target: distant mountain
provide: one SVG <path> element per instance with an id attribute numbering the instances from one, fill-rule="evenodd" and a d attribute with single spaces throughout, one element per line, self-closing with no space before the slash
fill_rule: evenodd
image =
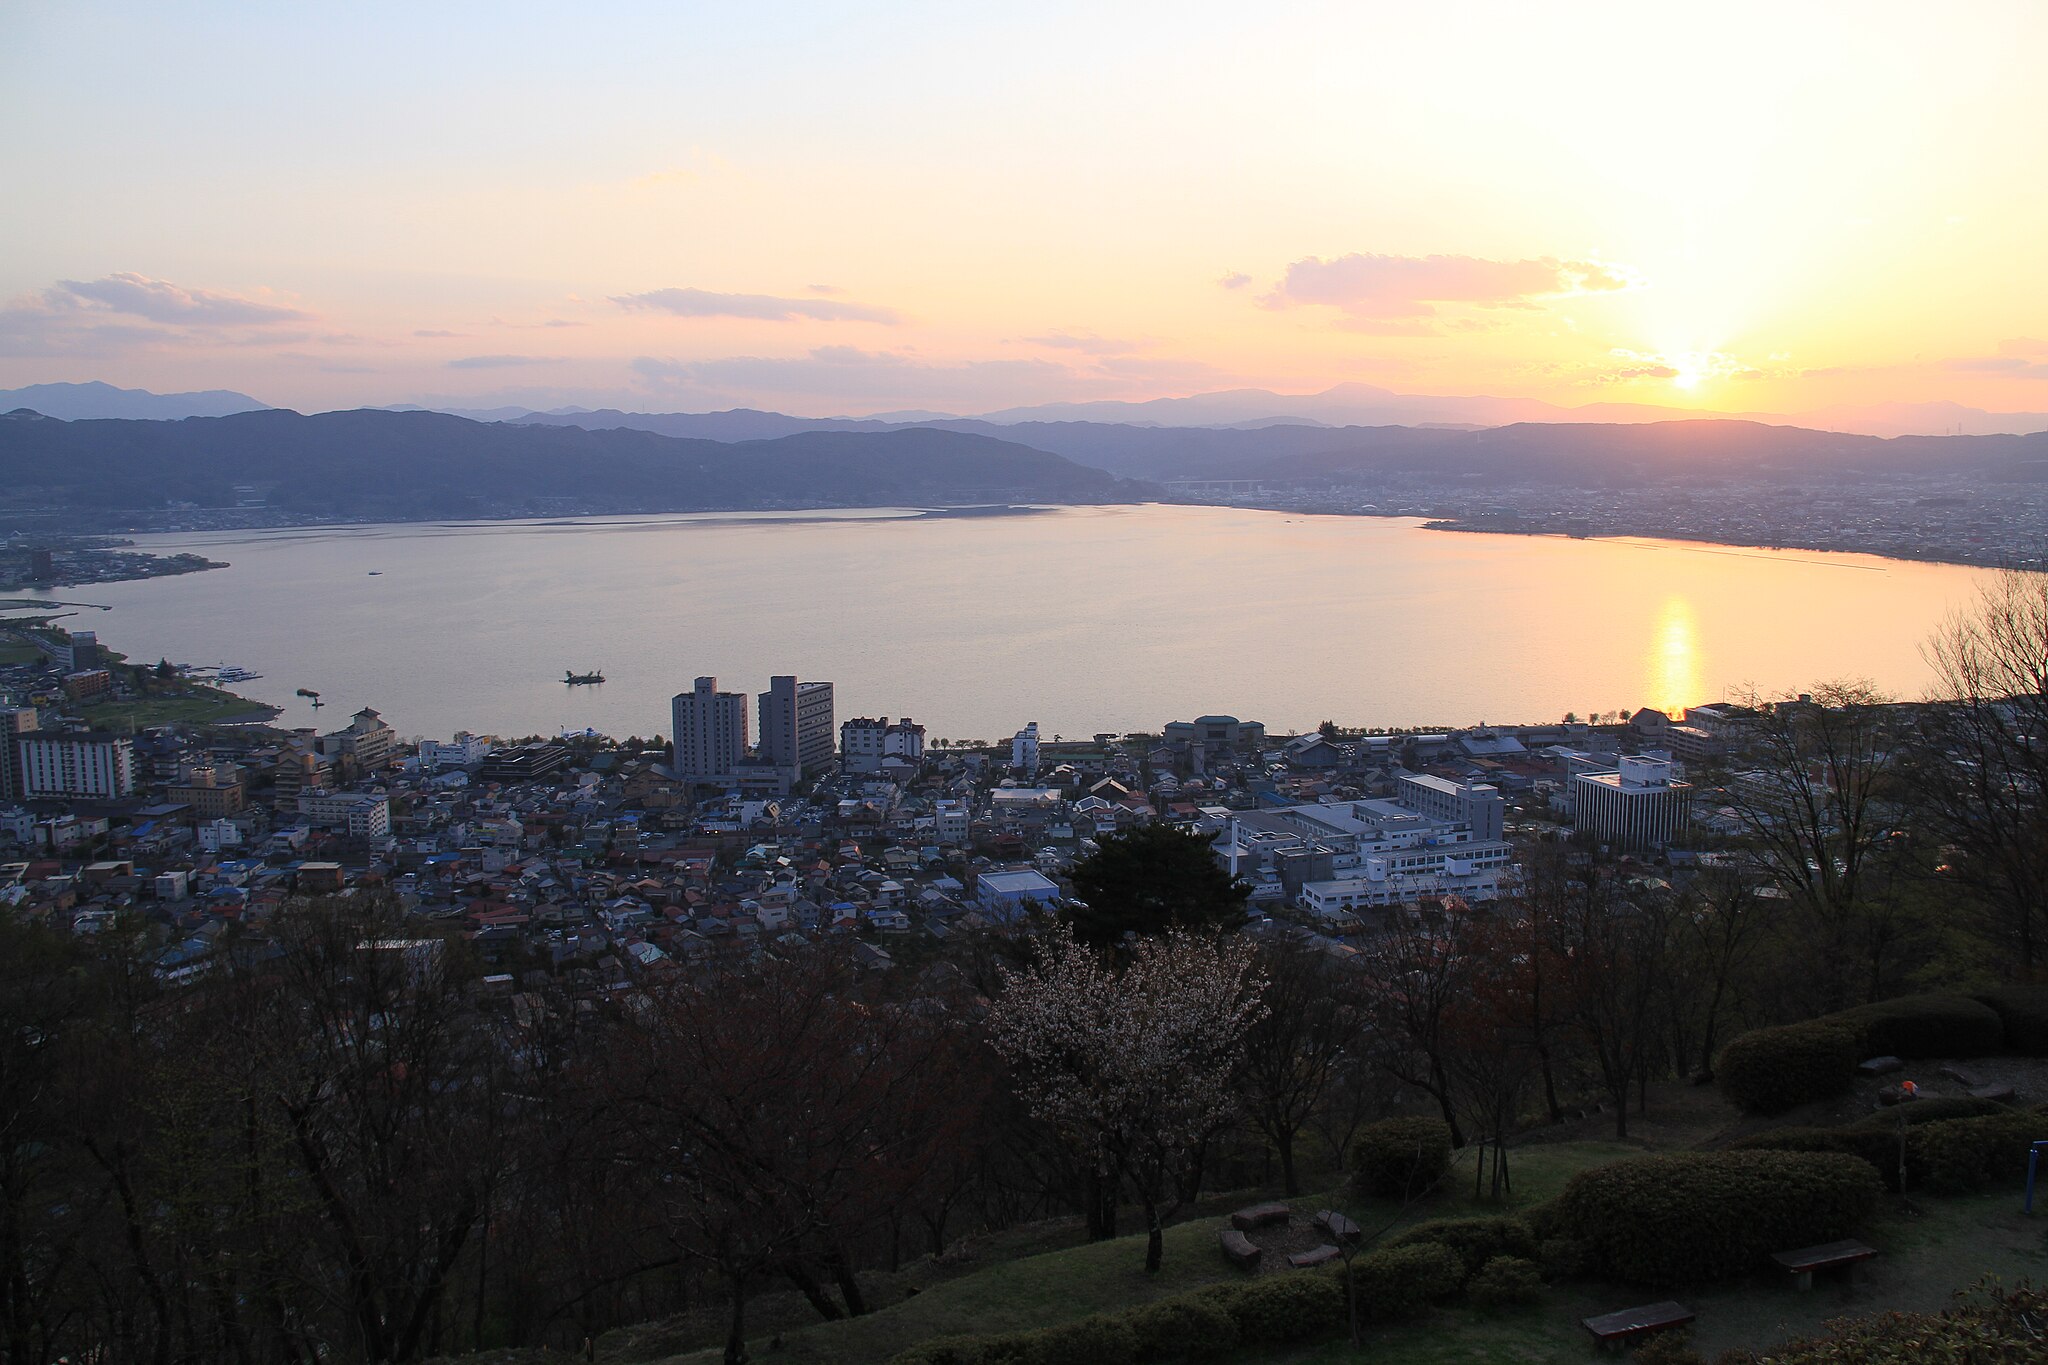
<path id="1" fill-rule="evenodd" d="M 776 438 L 806 431 L 857 431 L 876 432 L 902 430 L 919 423 L 878 419 L 804 418 L 750 409 L 738 409 L 700 414 L 678 413 L 661 414 L 629 413 L 614 409 L 563 413 L 531 413 L 522 417 L 506 419 L 532 425 L 573 426 L 591 430 L 626 428 L 671 436 L 728 442 Z"/>
<path id="2" fill-rule="evenodd" d="M 240 393 L 221 390 L 164 394 L 138 389 L 123 389 L 97 381 L 78 383 L 47 383 L 11 390 L 0 390 L 0 412 L 23 407 L 59 420 L 126 419 L 174 420 L 189 417 L 215 417 L 269 409 L 270 405 Z"/>
<path id="3" fill-rule="evenodd" d="M 480 423 L 439 413 L 362 410 L 313 415 L 273 411 L 170 422 L 15 420 L 0 422 L 0 512 L 71 508 L 120 522 L 176 504 L 232 508 L 248 488 L 280 514 L 365 520 L 981 502 L 1094 502 L 1128 500 L 1147 491 L 1059 456 L 983 435 L 926 429 L 879 432 L 803 432 L 776 439 L 733 443 L 680 439 L 632 430 Z"/>

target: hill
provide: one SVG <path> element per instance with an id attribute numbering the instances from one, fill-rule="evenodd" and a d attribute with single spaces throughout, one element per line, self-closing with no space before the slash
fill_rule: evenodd
<path id="1" fill-rule="evenodd" d="M 47 383 L 0 391 L 0 413 L 23 407 L 60 420 L 105 419 L 171 420 L 199 416 L 221 416 L 266 409 L 270 406 L 239 392 L 217 390 L 163 394 L 137 389 L 123 389 L 98 381 L 79 383 Z"/>
<path id="2" fill-rule="evenodd" d="M 0 512 L 65 511 L 124 521 L 177 504 L 218 509 L 260 497 L 276 513 L 327 518 L 400 519 L 879 505 L 1114 501 L 1143 491 L 1057 455 L 978 435 L 924 429 L 887 432 L 803 432 L 770 440 L 723 443 L 631 431 L 482 423 L 431 412 L 349 411 L 308 416 L 273 410 L 183 421 L 58 421 L 26 414 L 0 423 Z"/>

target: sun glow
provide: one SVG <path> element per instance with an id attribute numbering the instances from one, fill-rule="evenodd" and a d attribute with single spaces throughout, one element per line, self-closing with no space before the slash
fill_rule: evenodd
<path id="1" fill-rule="evenodd" d="M 1661 606 L 1646 657 L 1648 690 L 1655 706 L 1677 720 L 1684 715 L 1686 707 L 1702 698 L 1703 686 L 1701 679 L 1701 652 L 1696 621 L 1688 600 L 1673 595 Z"/>

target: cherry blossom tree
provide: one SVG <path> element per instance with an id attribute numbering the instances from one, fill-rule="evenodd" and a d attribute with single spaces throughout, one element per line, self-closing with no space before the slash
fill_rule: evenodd
<path id="1" fill-rule="evenodd" d="M 1144 1210 L 1148 1231 L 1146 1271 L 1158 1271 L 1163 1256 L 1163 1225 L 1183 1203 L 1179 1176 L 1206 1139 L 1231 1119 L 1236 1102 L 1231 1085 L 1248 1029 L 1265 1013 L 1251 945 L 1241 940 L 1213 941 L 1178 931 L 1138 941 L 1120 965 L 1082 944 L 1064 924 L 1046 937 L 1038 962 L 1024 970 L 1003 969 L 1004 989 L 992 1005 L 988 1023 L 991 1042 L 1017 1069 L 1019 1095 L 1034 1116 L 1058 1130 L 1087 1155 L 1105 1178 L 1121 1181 Z"/>

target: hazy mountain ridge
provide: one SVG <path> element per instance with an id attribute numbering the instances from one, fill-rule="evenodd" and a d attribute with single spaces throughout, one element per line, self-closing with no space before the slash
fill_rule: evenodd
<path id="1" fill-rule="evenodd" d="M 481 423 L 442 414 L 361 410 L 312 415 L 275 410 L 170 422 L 20 418 L 0 423 L 0 510 L 159 511 L 174 503 L 233 508 L 238 487 L 254 488 L 273 510 L 289 515 L 365 519 L 949 503 L 984 501 L 1098 502 L 1128 499 L 1145 491 L 1054 454 L 973 434 L 926 430 L 868 433 L 805 432 L 771 440 L 731 443 L 681 439 L 637 431 Z"/>
<path id="2" fill-rule="evenodd" d="M 215 390 L 162 394 L 140 389 L 123 389 L 96 380 L 79 383 L 47 383 L 0 391 L 0 412 L 23 408 L 60 420 L 89 420 L 107 418 L 150 420 L 174 420 L 190 417 L 216 417 L 270 409 L 271 405 L 235 391 Z"/>

